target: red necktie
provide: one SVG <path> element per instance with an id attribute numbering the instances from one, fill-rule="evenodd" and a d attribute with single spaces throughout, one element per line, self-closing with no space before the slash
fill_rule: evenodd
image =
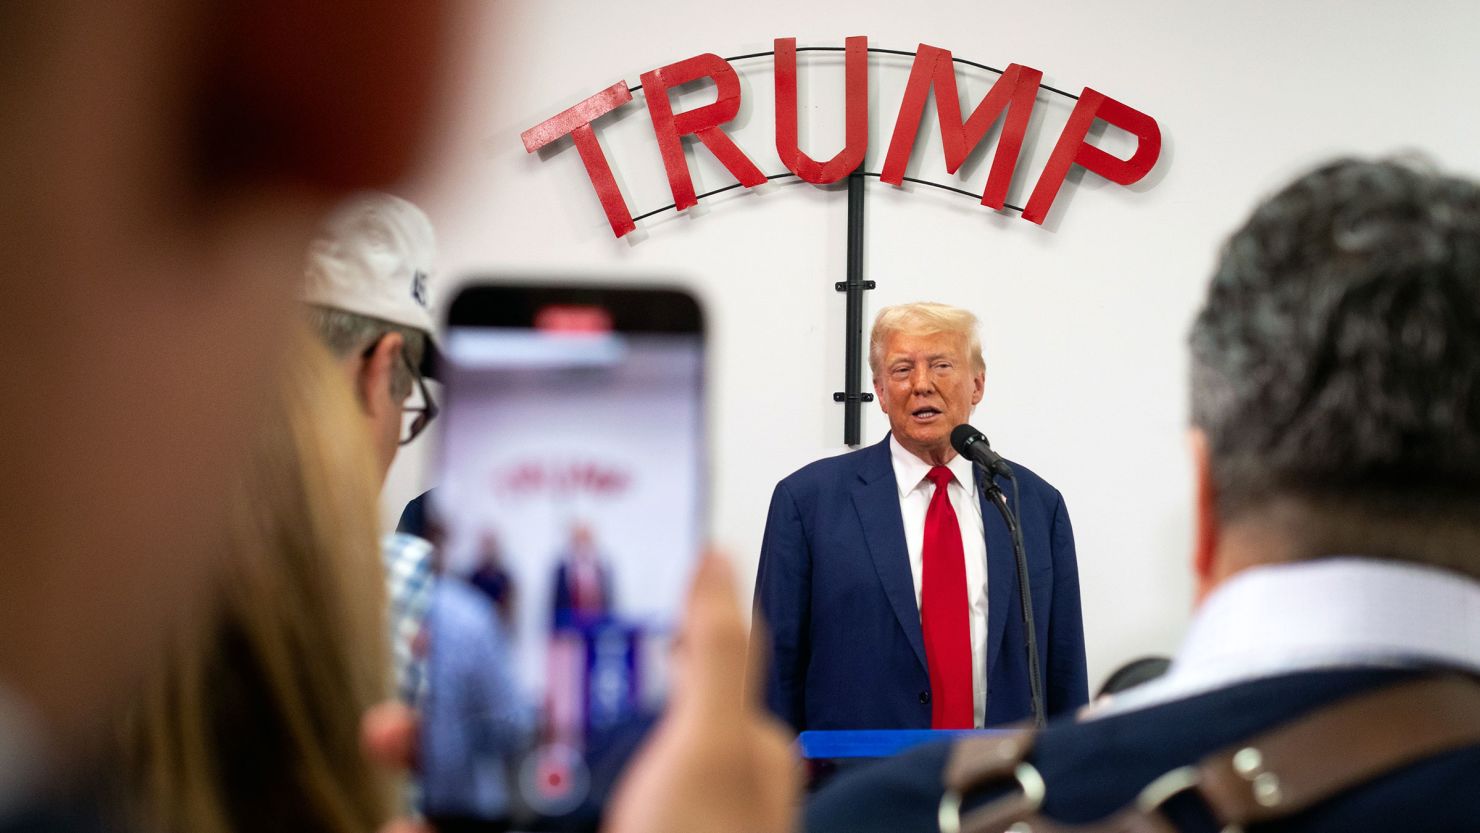
<path id="1" fill-rule="evenodd" d="M 922 555 L 922 587 L 921 620 L 932 694 L 932 729 L 970 729 L 974 724 L 972 665 L 964 554 L 960 528 L 947 489 L 952 479 L 951 471 L 946 466 L 934 466 L 927 476 L 936 486 L 925 519 Z"/>
<path id="2" fill-rule="evenodd" d="M 593 616 L 602 612 L 603 602 L 599 578 L 596 567 L 590 563 L 576 562 L 575 567 L 575 581 L 574 606 L 579 613 Z"/>

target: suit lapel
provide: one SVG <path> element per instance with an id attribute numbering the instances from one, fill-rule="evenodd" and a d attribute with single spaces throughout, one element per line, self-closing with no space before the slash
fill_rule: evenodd
<path id="1" fill-rule="evenodd" d="M 974 469 L 978 497 L 981 507 L 987 555 L 988 594 L 987 676 L 990 680 L 1002 652 L 1008 621 L 1008 609 L 1012 607 L 1018 581 L 1016 563 L 1011 535 L 994 501 L 987 498 L 987 484 L 984 470 L 977 465 Z"/>
<path id="2" fill-rule="evenodd" d="M 852 497 L 864 534 L 864 538 L 884 592 L 922 668 L 927 668 L 923 638 L 900 510 L 897 482 L 890 462 L 887 436 L 884 441 L 871 447 L 859 472 L 859 480 L 852 487 Z"/>

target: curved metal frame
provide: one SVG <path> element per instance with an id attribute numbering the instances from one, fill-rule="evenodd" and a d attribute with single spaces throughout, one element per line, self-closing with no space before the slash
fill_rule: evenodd
<path id="1" fill-rule="evenodd" d="M 913 177 L 902 177 L 903 181 L 949 191 L 979 200 L 981 195 L 947 185 Z M 952 56 L 953 62 L 1001 75 L 1005 71 L 984 64 Z M 869 47 L 867 51 L 873 53 L 913 57 L 918 53 L 908 51 L 874 47 Z M 739 182 L 696 195 L 696 201 L 742 187 Z M 723 59 L 729 62 L 775 55 L 774 50 L 743 54 Z M 676 208 L 676 202 L 644 213 L 631 218 L 636 222 Z M 844 52 L 847 47 L 834 47 L 815 46 L 811 47 L 797 47 L 796 52 Z M 1041 89 L 1078 101 L 1078 96 L 1048 85 L 1039 85 Z M 797 177 L 793 172 L 767 175 L 767 181 Z M 861 171 L 862 176 L 880 178 L 880 173 Z M 1022 212 L 1022 207 L 1004 203 L 1004 208 Z M 628 87 L 629 92 L 636 93 L 642 89 L 642 85 Z"/>

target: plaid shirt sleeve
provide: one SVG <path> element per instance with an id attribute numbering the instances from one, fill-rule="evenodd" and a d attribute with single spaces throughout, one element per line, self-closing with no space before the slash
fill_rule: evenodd
<path id="1" fill-rule="evenodd" d="M 386 571 L 391 651 L 394 669 L 397 694 L 402 701 L 416 708 L 424 701 L 427 683 L 425 652 L 417 650 L 416 643 L 425 623 L 433 591 L 432 545 L 424 539 L 401 533 L 391 533 L 382 539 L 382 556 Z"/>

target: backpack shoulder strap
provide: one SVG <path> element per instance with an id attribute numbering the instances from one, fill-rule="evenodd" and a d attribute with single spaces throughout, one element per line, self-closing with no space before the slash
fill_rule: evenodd
<path id="1" fill-rule="evenodd" d="M 940 833 L 1000 833 L 1016 823 L 1042 833 L 1169 833 L 1173 830 L 1159 809 L 1171 797 L 1191 791 L 1200 796 L 1225 832 L 1293 815 L 1391 771 L 1443 753 L 1480 744 L 1480 682 L 1457 674 L 1408 682 L 1347 698 L 1167 773 L 1147 785 L 1133 805 L 1095 824 L 1075 826 L 1061 824 L 1038 814 L 1047 790 L 1042 777 L 1027 759 L 1035 738 L 1031 731 L 959 742 L 944 773 L 945 790 L 940 809 Z M 1011 776 L 1019 790 L 961 816 L 963 797 L 988 784 L 1005 782 Z"/>
<path id="2" fill-rule="evenodd" d="M 1197 789 L 1220 823 L 1239 826 L 1292 815 L 1389 772 L 1430 757 L 1480 743 L 1480 682 L 1460 676 L 1446 676 L 1408 682 L 1339 701 L 1296 721 L 1205 757 L 1197 765 Z"/>

